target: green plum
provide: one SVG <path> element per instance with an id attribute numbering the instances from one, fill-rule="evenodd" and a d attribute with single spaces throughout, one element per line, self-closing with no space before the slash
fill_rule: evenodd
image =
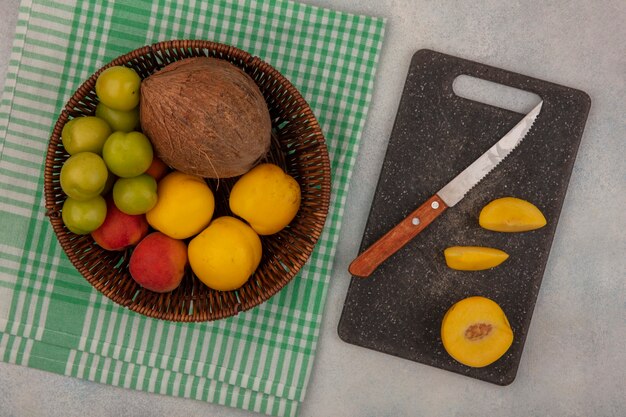
<path id="1" fill-rule="evenodd" d="M 60 186 L 67 196 L 77 200 L 85 200 L 90 199 L 100 194 L 104 189 L 108 176 L 108 170 L 102 158 L 96 154 L 91 152 L 81 152 L 69 157 L 62 166 L 60 174 Z"/>
<path id="2" fill-rule="evenodd" d="M 64 127 L 62 131 L 62 143 L 67 152 L 72 155 L 82 152 L 92 152 L 97 154 L 101 154 L 104 143 L 112 132 L 111 128 L 107 122 L 99 117 L 89 116 L 85 116 L 70 120 Z"/>
<path id="3" fill-rule="evenodd" d="M 115 132 L 109 136 L 103 147 L 103 158 L 110 171 L 119 177 L 126 178 L 134 177 L 143 173 L 150 167 L 153 157 L 153 148 L 148 138 L 143 134 L 139 132 L 131 132 L 127 133 L 121 132 Z"/>
<path id="4" fill-rule="evenodd" d="M 139 128 L 139 108 L 137 107 L 128 111 L 116 110 L 106 106 L 104 103 L 98 103 L 95 114 L 107 122 L 113 131 L 130 132 Z"/>
<path id="5" fill-rule="evenodd" d="M 128 111 L 138 106 L 140 99 L 140 88 L 141 80 L 139 76 L 133 69 L 122 66 L 114 66 L 106 69 L 98 76 L 95 87 L 96 93 L 102 103 L 111 108 L 117 110 Z"/>
<path id="6" fill-rule="evenodd" d="M 90 199 L 84 200 L 78 200 L 68 197 L 65 201 L 62 208 L 62 219 L 67 228 L 73 233 L 82 235 L 90 233 L 100 227 L 103 223 L 106 217 L 107 210 L 104 198 L 98 195 Z"/>
<path id="7" fill-rule="evenodd" d="M 119 210 L 127 214 L 132 215 L 144 214 L 154 207 L 157 201 L 157 184 L 155 179 L 147 174 L 142 174 L 138 176 L 130 178 L 119 178 L 115 183 L 113 187 L 113 199 L 116 206 Z"/>

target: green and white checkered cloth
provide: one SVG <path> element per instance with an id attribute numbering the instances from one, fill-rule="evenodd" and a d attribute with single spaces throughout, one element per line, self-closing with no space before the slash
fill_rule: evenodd
<path id="1" fill-rule="evenodd" d="M 67 0 L 24 0 L 20 6 L 17 28 L 0 109 L 0 360 L 126 388 L 203 400 L 279 416 L 294 416 L 304 396 L 311 370 L 349 182 L 367 112 L 384 31 L 384 19 L 353 15 L 282 0 L 187 0 L 123 0 L 91 1 Z M 79 84 L 104 63 L 139 46 L 169 39 L 205 39 L 231 44 L 263 58 L 288 77 L 310 103 L 326 135 L 332 164 L 333 190 L 330 212 L 323 234 L 309 262 L 290 284 L 262 306 L 228 319 L 210 323 L 179 324 L 150 319 L 118 306 L 93 289 L 76 271 L 63 252 L 44 213 L 43 168 L 48 137 L 62 107 Z"/>

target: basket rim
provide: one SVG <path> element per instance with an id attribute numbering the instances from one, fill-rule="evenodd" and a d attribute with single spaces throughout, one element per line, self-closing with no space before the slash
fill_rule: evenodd
<path id="1" fill-rule="evenodd" d="M 266 302 L 283 288 L 298 274 L 313 252 L 325 227 L 330 205 L 331 191 L 331 165 L 324 135 L 317 119 L 308 103 L 292 83 L 271 65 L 260 58 L 234 46 L 207 40 L 181 39 L 183 40 L 167 40 L 140 47 L 115 58 L 96 70 L 93 74 L 78 87 L 64 105 L 55 123 L 48 142 L 44 170 L 45 213 L 52 225 L 57 239 L 71 262 L 81 275 L 99 292 L 116 303 L 138 313 L 149 317 L 168 321 L 183 322 L 196 322 L 211 321 L 234 316 L 240 312 L 249 310 Z M 235 65 L 241 69 L 250 67 L 259 69 L 273 78 L 302 106 L 299 112 L 307 117 L 317 142 L 317 146 L 322 149 L 320 164 L 324 173 L 321 184 L 322 200 L 315 216 L 316 228 L 310 236 L 312 240 L 311 249 L 298 258 L 297 265 L 275 280 L 276 284 L 244 304 L 239 296 L 239 301 L 228 309 L 206 312 L 183 315 L 179 313 L 163 312 L 136 303 L 119 296 L 115 291 L 105 291 L 98 285 L 99 281 L 74 253 L 70 245 L 73 234 L 69 235 L 61 219 L 61 213 L 54 203 L 53 183 L 52 179 L 54 155 L 63 127 L 76 111 L 77 106 L 90 92 L 95 91 L 95 82 L 100 73 L 109 67 L 121 65 L 127 66 L 140 56 L 158 62 L 158 54 L 163 53 L 175 54 L 175 61 L 193 57 L 181 55 L 180 51 L 188 49 L 216 51 L 221 55 L 214 58 L 240 61 L 242 65 Z M 129 258 L 125 252 L 124 257 Z"/>

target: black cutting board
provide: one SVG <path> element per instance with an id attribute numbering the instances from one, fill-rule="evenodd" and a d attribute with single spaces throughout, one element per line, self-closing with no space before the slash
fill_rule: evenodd
<path id="1" fill-rule="evenodd" d="M 590 98 L 585 92 L 429 50 L 420 50 L 413 56 L 359 252 L 367 248 L 471 163 L 521 120 L 522 114 L 462 98 L 453 94 L 452 83 L 457 76 L 464 74 L 535 93 L 543 99 L 542 111 L 525 140 L 457 205 L 449 209 L 408 244 L 384 263 L 368 279 L 352 278 L 338 328 L 339 335 L 346 342 L 501 385 L 510 384 L 515 378 L 569 180 L 590 107 Z M 441 321 L 448 308 L 457 301 L 473 295 L 485 296 L 497 302 L 507 315 L 514 333 L 514 342 L 508 352 L 496 362 L 484 368 L 470 368 L 455 361 L 444 350 L 440 337 Z M 540 208 L 549 222 L 544 228 L 524 233 L 500 233 L 484 230 L 478 226 L 478 213 L 491 199 L 512 196 L 528 200 Z M 470 272 L 450 270 L 445 264 L 443 249 L 455 245 L 475 245 L 502 249 L 511 256 L 506 262 L 491 270 Z"/>

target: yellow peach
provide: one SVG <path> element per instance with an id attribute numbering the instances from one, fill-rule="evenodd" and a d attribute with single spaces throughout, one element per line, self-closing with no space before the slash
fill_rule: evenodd
<path id="1" fill-rule="evenodd" d="M 247 221 L 258 235 L 269 235 L 279 232 L 293 220 L 299 210 L 301 199 L 301 192 L 298 182 L 292 177 L 287 174 L 279 167 L 273 164 L 266 163 L 257 166 L 241 177 L 232 188 L 229 199 L 229 205 L 232 212 Z"/>
<path id="2" fill-rule="evenodd" d="M 484 367 L 494 362 L 504 355 L 510 347 L 513 341 L 513 332 L 505 314 L 499 305 L 494 301 L 484 297 L 474 296 L 462 300 L 456 303 L 448 310 L 443 319 L 441 329 L 441 338 L 445 349 L 454 359 L 463 364 L 472 367 Z"/>
<path id="3" fill-rule="evenodd" d="M 238 219 L 228 216 L 223 216 L 212 221 L 209 226 L 190 241 L 188 248 L 188 255 L 190 266 L 197 277 L 207 286 L 219 291 L 230 291 L 240 288 L 254 272 L 258 266 L 261 259 L 262 249 L 260 238 L 247 224 Z"/>
<path id="4" fill-rule="evenodd" d="M 214 194 L 202 178 L 175 171 L 165 176 L 158 184 L 157 191 L 158 198 L 156 204 L 146 215 L 148 223 L 155 229 L 175 239 L 185 239 L 197 234 L 207 227 L 212 218 L 215 206 Z"/>

